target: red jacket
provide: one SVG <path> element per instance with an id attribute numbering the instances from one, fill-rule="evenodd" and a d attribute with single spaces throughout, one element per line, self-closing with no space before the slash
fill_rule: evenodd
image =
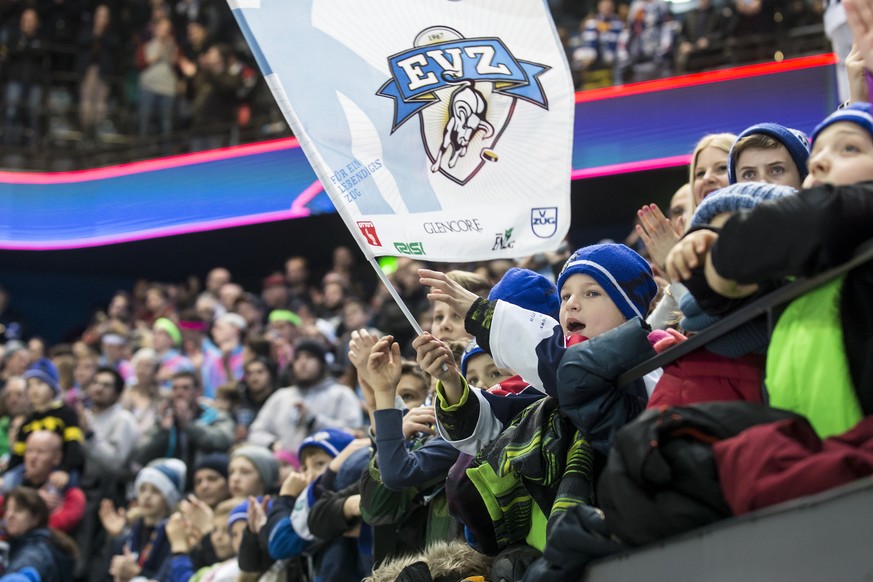
<path id="1" fill-rule="evenodd" d="M 86 497 L 84 491 L 77 487 L 68 487 L 64 493 L 62 502 L 49 516 L 48 527 L 70 534 L 74 531 L 84 516 L 86 507 Z M 3 505 L 5 501 L 4 496 L 0 495 L 0 513 L 2 513 Z"/>
<path id="2" fill-rule="evenodd" d="M 682 406 L 702 402 L 727 401 L 745 401 L 759 403 L 763 403 L 763 382 L 766 356 L 753 354 L 734 359 L 718 355 L 703 349 L 699 349 L 667 365 L 648 402 L 647 408 L 653 408 L 669 406 Z"/>

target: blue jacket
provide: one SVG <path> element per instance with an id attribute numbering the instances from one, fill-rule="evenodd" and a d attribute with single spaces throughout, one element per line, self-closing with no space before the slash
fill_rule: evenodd
<path id="1" fill-rule="evenodd" d="M 6 575 L 1 578 L 4 582 L 16 580 L 16 574 L 25 574 L 21 571 L 27 568 L 32 568 L 38 573 L 40 582 L 62 582 L 68 579 L 74 567 L 74 560 L 72 556 L 63 552 L 52 539 L 50 531 L 46 528 L 40 528 L 29 531 L 21 537 L 10 539 L 10 560 Z"/>

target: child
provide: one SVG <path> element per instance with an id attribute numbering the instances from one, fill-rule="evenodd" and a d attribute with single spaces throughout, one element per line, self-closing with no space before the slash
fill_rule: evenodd
<path id="1" fill-rule="evenodd" d="M 27 395 L 33 410 L 25 419 L 14 443 L 8 469 L 11 469 L 22 463 L 28 436 L 35 431 L 44 430 L 54 432 L 60 436 L 63 442 L 63 456 L 60 468 L 50 475 L 49 482 L 57 489 L 64 489 L 73 480 L 74 485 L 84 465 L 84 454 L 82 448 L 84 436 L 80 428 L 76 411 L 63 403 L 60 399 L 57 369 L 48 359 L 43 358 L 34 363 L 25 373 Z"/>
<path id="2" fill-rule="evenodd" d="M 809 156 L 809 139 L 803 132 L 773 123 L 761 123 L 748 128 L 740 134 L 730 150 L 728 161 L 728 180 L 730 185 L 740 182 L 763 182 L 786 185 L 798 189 L 808 174 L 807 163 Z"/>
<path id="3" fill-rule="evenodd" d="M 190 555 L 192 549 L 189 544 L 189 533 L 181 513 L 174 513 L 167 522 L 166 529 L 173 556 L 169 567 L 167 582 L 187 582 L 195 576 L 202 580 L 234 580 L 239 571 L 237 555 L 242 537 L 242 530 L 245 526 L 245 520 L 241 520 L 243 525 L 234 527 L 229 521 L 230 513 L 244 501 L 236 497 L 222 501 L 216 506 L 213 515 L 212 530 L 209 534 L 210 544 L 215 553 L 215 562 L 204 566 L 195 572 L 195 565 Z"/>
<path id="4" fill-rule="evenodd" d="M 439 437 L 434 438 L 430 424 L 434 421 L 432 407 L 426 407 L 430 419 L 414 418 L 418 423 L 431 421 L 424 425 L 419 424 L 421 431 L 408 436 L 402 411 L 396 408 L 395 398 L 405 365 L 400 358 L 400 348 L 390 335 L 377 341 L 365 331 L 352 333 L 350 360 L 358 368 L 361 387 L 368 401 L 373 400 L 372 425 L 375 434 L 374 441 L 376 450 L 360 480 L 361 513 L 365 522 L 375 527 L 374 536 L 374 563 L 380 563 L 385 559 L 407 553 L 417 553 L 434 541 L 447 541 L 461 537 L 462 526 L 449 514 L 443 489 L 446 475 L 458 456 L 458 451 Z M 418 411 L 407 413 L 407 419 Z"/>
<path id="5" fill-rule="evenodd" d="M 567 384 L 564 398 L 559 395 L 557 372 L 569 345 L 597 337 L 629 320 L 644 318 L 657 290 L 650 267 L 644 259 L 623 244 L 600 244 L 579 249 L 567 261 L 558 279 L 560 302 L 559 323 L 550 316 L 531 312 L 505 301 L 488 302 L 447 284 L 445 276 L 435 271 L 421 270 L 421 282 L 434 288 L 428 299 L 449 303 L 453 310 L 466 313 L 465 324 L 474 332 L 479 346 L 490 353 L 499 367 L 512 369 L 534 388 L 551 396 L 558 396 L 570 415 L 578 417 L 587 430 L 605 418 L 598 398 L 621 399 L 633 409 L 626 413 L 633 416 L 645 406 L 648 386 L 654 386 L 657 376 L 653 375 L 645 379 L 646 386 L 636 385 L 618 395 L 608 390 L 596 395 Z M 444 392 L 438 391 L 439 405 L 437 409 L 438 428 L 446 439 L 463 445 L 462 451 L 474 454 L 497 435 L 502 427 L 489 421 L 489 415 L 480 415 L 478 409 L 485 399 L 478 390 L 469 391 L 467 385 L 448 386 L 443 382 Z M 431 336 L 424 335 L 412 344 L 419 350 L 419 364 L 429 372 L 434 359 L 446 363 L 448 354 Z M 650 355 L 652 350 L 637 341 L 634 352 L 624 354 L 632 359 Z M 459 403 L 468 402 L 467 393 L 475 396 L 465 413 L 457 414 Z M 636 332 L 626 332 L 646 341 L 641 321 Z M 504 423 L 514 416 L 516 410 L 500 419 Z M 479 419 L 472 423 L 462 417 Z M 607 450 L 609 445 L 604 441 L 602 449 Z"/>
<path id="6" fill-rule="evenodd" d="M 246 445 L 236 448 L 231 454 L 228 469 L 228 486 L 232 496 L 244 498 L 251 496 L 261 496 L 273 490 L 278 480 L 279 466 L 277 461 L 269 449 L 256 445 Z"/>
<path id="7" fill-rule="evenodd" d="M 687 355 L 667 365 L 648 403 L 648 408 L 667 406 L 678 406 L 707 401 L 742 400 L 756 402 L 763 402 L 764 355 L 769 339 L 765 320 L 758 318 L 711 342 L 704 348 Z M 753 208 L 759 203 L 795 194 L 795 190 L 788 186 L 756 182 L 732 184 L 707 197 L 695 212 L 690 223 L 692 234 L 699 229 L 717 228 L 736 212 Z M 738 309 L 747 301 L 713 301 L 702 273 L 697 278 L 685 282 L 690 292 L 684 295 L 679 302 L 683 315 L 680 325 L 685 332 L 699 332 L 729 313 Z M 674 274 L 688 251 L 688 242 L 684 240 L 675 246 L 668 259 L 668 271 Z M 665 338 L 655 344 L 656 350 L 661 351 L 678 339 L 684 339 L 680 334 L 652 333 L 649 340 Z"/>
<path id="8" fill-rule="evenodd" d="M 261 539 L 268 549 L 270 556 L 275 559 L 284 559 L 299 555 L 307 548 L 313 539 L 306 524 L 310 500 L 301 496 L 313 480 L 325 472 L 330 462 L 354 440 L 351 434 L 337 429 L 325 429 L 307 437 L 301 444 L 297 453 L 304 471 L 293 472 L 285 479 L 268 515 L 266 524 L 261 530 Z M 291 517 L 299 500 L 301 508 L 299 513 L 307 513 L 292 524 Z"/>
<path id="9" fill-rule="evenodd" d="M 467 381 L 468 385 L 484 390 L 488 389 L 516 375 L 512 371 L 498 368 L 492 357 L 481 348 L 473 339 L 467 346 L 461 359 L 460 371 Z"/>
<path id="10" fill-rule="evenodd" d="M 132 523 L 127 533 L 122 539 L 121 547 L 112 558 L 109 573 L 123 580 L 127 580 L 139 576 L 149 579 L 163 579 L 169 566 L 171 551 L 165 529 L 166 521 L 181 499 L 186 477 L 185 463 L 177 459 L 165 458 L 154 460 L 138 472 L 134 485 L 137 495 L 137 509 L 139 517 Z M 109 535 L 118 538 L 126 527 L 126 513 L 124 509 L 114 510 L 111 501 L 105 500 L 100 505 L 100 517 L 104 527 Z"/>
<path id="11" fill-rule="evenodd" d="M 794 196 L 763 204 L 729 219 L 719 232 L 699 231 L 691 242 L 696 256 L 678 273 L 685 279 L 702 261 L 709 288 L 726 298 L 744 297 L 756 291 L 761 283 L 789 275 L 811 276 L 846 261 L 861 243 L 873 237 L 873 186 L 867 182 L 873 181 L 873 117 L 870 103 L 855 103 L 830 115 L 813 131 L 807 188 Z M 868 313 L 873 273 L 868 262 L 794 300 L 781 315 L 772 334 L 767 360 L 766 383 L 771 405 L 806 415 L 821 438 L 846 432 L 864 416 L 873 413 L 873 375 L 869 355 L 873 349 L 873 321 Z"/>

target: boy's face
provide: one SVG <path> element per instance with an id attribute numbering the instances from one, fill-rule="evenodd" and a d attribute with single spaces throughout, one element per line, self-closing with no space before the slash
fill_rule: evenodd
<path id="1" fill-rule="evenodd" d="M 233 547 L 230 533 L 227 526 L 228 514 L 219 514 L 214 516 L 213 521 L 213 529 L 210 535 L 211 541 L 217 558 L 221 561 L 226 560 L 235 555 L 234 547 Z"/>
<path id="2" fill-rule="evenodd" d="M 251 495 L 259 495 L 263 494 L 265 486 L 262 482 L 259 474 L 253 463 L 249 459 L 239 456 L 232 459 L 229 464 L 228 471 L 228 482 L 231 496 L 236 497 L 247 497 Z"/>
<path id="3" fill-rule="evenodd" d="M 819 184 L 848 185 L 863 181 L 873 180 L 873 140 L 868 132 L 852 122 L 837 122 L 827 127 L 816 137 L 809 161 L 810 173 L 803 186 L 811 187 Z"/>
<path id="4" fill-rule="evenodd" d="M 591 339 L 624 323 L 625 318 L 602 287 L 589 275 L 577 273 L 567 278 L 561 290 L 560 322 L 565 335 L 579 334 Z"/>
<path id="5" fill-rule="evenodd" d="M 402 374 L 397 387 L 397 395 L 401 397 L 405 406 L 409 409 L 417 407 L 423 404 L 427 395 L 428 387 L 422 379 L 414 374 Z"/>
<path id="6" fill-rule="evenodd" d="M 439 339 L 443 341 L 457 339 L 468 339 L 472 337 L 465 332 L 463 319 L 452 311 L 447 304 L 438 301 L 434 303 L 432 329 L 432 334 Z"/>
<path id="7" fill-rule="evenodd" d="M 143 518 L 147 520 L 158 520 L 169 514 L 169 509 L 163 496 L 155 486 L 149 483 L 143 483 L 140 487 L 138 494 L 138 504 L 142 512 Z"/>
<path id="8" fill-rule="evenodd" d="M 492 357 L 488 353 L 483 353 L 475 356 L 467 362 L 467 371 L 466 378 L 468 383 L 481 389 L 486 390 L 499 383 L 513 376 L 508 370 L 504 370 L 497 367 Z"/>
<path id="9" fill-rule="evenodd" d="M 333 458 L 327 452 L 317 447 L 307 447 L 305 456 L 302 461 L 304 472 L 313 478 L 323 473 Z"/>
<path id="10" fill-rule="evenodd" d="M 798 168 L 794 163 L 787 149 L 780 144 L 777 148 L 771 149 L 749 148 L 743 150 L 737 158 L 736 169 L 737 182 L 764 182 L 772 184 L 784 185 L 799 189 L 802 182 Z"/>
<path id="11" fill-rule="evenodd" d="M 38 410 L 42 410 L 52 402 L 55 396 L 54 392 L 50 385 L 38 378 L 27 378 L 26 390 L 28 399 L 33 407 Z"/>

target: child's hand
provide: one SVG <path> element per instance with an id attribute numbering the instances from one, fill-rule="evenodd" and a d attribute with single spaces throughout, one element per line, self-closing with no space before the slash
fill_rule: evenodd
<path id="1" fill-rule="evenodd" d="M 248 501 L 247 521 L 249 530 L 256 535 L 259 534 L 260 530 L 267 523 L 266 508 L 271 496 L 265 496 L 260 504 L 254 496 L 249 496 Z"/>
<path id="2" fill-rule="evenodd" d="M 709 230 L 699 230 L 688 234 L 674 246 L 667 257 L 666 266 L 668 276 L 674 281 L 686 280 L 690 278 L 693 270 L 703 265 L 707 254 L 712 245 L 718 238 L 718 234 Z"/>
<path id="3" fill-rule="evenodd" d="M 353 518 L 360 517 L 360 506 L 361 496 L 357 493 L 356 495 L 352 495 L 346 498 L 343 505 L 343 514 L 346 520 L 349 520 Z"/>
<path id="4" fill-rule="evenodd" d="M 213 530 L 214 524 L 214 511 L 205 503 L 192 494 L 185 500 L 181 502 L 179 508 L 181 513 L 191 525 L 201 536 L 208 534 Z"/>
<path id="5" fill-rule="evenodd" d="M 172 553 L 186 553 L 190 551 L 188 544 L 188 538 L 186 529 L 185 519 L 179 511 L 171 515 L 165 524 L 166 535 L 170 545 Z"/>
<path id="6" fill-rule="evenodd" d="M 417 361 L 422 370 L 441 381 L 447 398 L 452 405 L 460 400 L 463 388 L 461 376 L 451 351 L 445 343 L 426 332 L 413 341 L 413 346 L 416 350 Z"/>
<path id="7" fill-rule="evenodd" d="M 126 511 L 123 507 L 116 510 L 111 500 L 107 499 L 103 499 L 100 504 L 98 514 L 104 529 L 110 536 L 115 537 L 121 534 L 126 524 Z"/>
<path id="8" fill-rule="evenodd" d="M 671 223 L 663 214 L 657 205 L 651 204 L 641 208 L 638 212 L 640 223 L 635 228 L 647 249 L 652 261 L 663 271 L 668 254 L 679 240 L 681 235 L 675 231 Z"/>
<path id="9" fill-rule="evenodd" d="M 131 580 L 139 574 L 141 570 L 136 561 L 135 557 L 126 544 L 123 549 L 123 554 L 114 556 L 113 555 L 109 570 L 109 574 L 114 577 L 115 582 L 127 582 Z"/>
<path id="10" fill-rule="evenodd" d="M 283 483 L 280 490 L 280 495 L 298 497 L 306 488 L 312 480 L 310 476 L 302 472 L 291 472 Z"/>
<path id="11" fill-rule="evenodd" d="M 869 92 L 865 72 L 865 66 L 864 59 L 857 45 L 853 43 L 851 51 L 847 56 L 844 61 L 848 79 L 850 98 L 850 102 L 855 103 L 869 101 Z"/>
<path id="12" fill-rule="evenodd" d="M 373 345 L 366 365 L 368 381 L 374 393 L 376 408 L 381 409 L 393 409 L 397 384 L 399 383 L 402 369 L 399 344 L 393 341 L 393 336 L 386 335 Z"/>
<path id="13" fill-rule="evenodd" d="M 365 329 L 352 331 L 349 346 L 349 358 L 351 362 L 358 370 L 359 374 L 365 373 L 369 355 L 378 338 L 370 333 Z"/>
<path id="14" fill-rule="evenodd" d="M 473 304 L 479 297 L 475 294 L 465 289 L 457 283 L 447 277 L 445 273 L 426 269 L 419 269 L 420 285 L 432 287 L 431 291 L 427 296 L 430 301 L 441 301 L 447 304 L 453 312 L 463 319 Z"/>
<path id="15" fill-rule="evenodd" d="M 419 406 L 408 411 L 403 418 L 402 427 L 402 431 L 405 438 L 409 438 L 417 433 L 435 434 L 434 426 L 436 422 L 435 412 L 433 406 Z"/>
<path id="16" fill-rule="evenodd" d="M 70 476 L 68 472 L 61 470 L 54 470 L 49 476 L 49 482 L 52 486 L 61 491 L 65 489 L 70 480 Z"/>

